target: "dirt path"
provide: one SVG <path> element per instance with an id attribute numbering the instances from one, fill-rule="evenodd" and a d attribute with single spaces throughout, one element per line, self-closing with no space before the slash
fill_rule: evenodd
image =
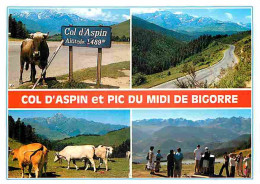
<path id="1" fill-rule="evenodd" d="M 9 88 L 17 88 L 19 85 L 20 59 L 20 49 L 21 41 L 9 41 L 8 46 L 8 80 Z M 130 44 L 113 43 L 111 49 L 103 49 L 102 61 L 102 65 L 105 65 L 125 61 L 130 61 Z M 85 68 L 91 67 L 95 67 L 97 63 L 97 49 L 91 48 L 86 48 L 74 47 L 73 49 L 74 64 L 73 69 L 74 71 Z M 60 50 L 47 72 L 47 77 L 53 77 L 69 73 L 68 72 L 68 47 L 63 46 Z M 50 50 L 50 56 L 55 51 L 59 44 L 59 42 L 48 42 Z M 30 77 L 30 68 L 28 71 L 24 71 L 23 76 L 23 81 L 28 81 Z M 37 73 L 37 77 L 40 71 L 41 70 L 37 67 L 36 66 Z"/>

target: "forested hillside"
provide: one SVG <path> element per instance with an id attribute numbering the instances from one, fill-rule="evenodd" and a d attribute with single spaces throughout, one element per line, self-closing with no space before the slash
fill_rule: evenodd
<path id="1" fill-rule="evenodd" d="M 177 39 L 183 41 L 192 41 L 190 40 L 197 38 L 189 35 L 188 35 L 177 32 L 167 29 L 164 28 L 152 23 L 146 21 L 138 17 L 134 16 L 132 16 L 132 25 L 135 27 L 143 28 L 144 29 L 154 31 L 161 34 L 176 38 Z"/>
<path id="2" fill-rule="evenodd" d="M 24 38 L 28 37 L 28 33 L 29 33 L 27 29 L 26 30 L 26 26 L 20 21 L 17 21 L 16 19 L 12 17 L 12 14 L 10 14 L 9 17 L 8 28 L 8 32 L 9 32 L 11 37 L 14 38 Z"/>
<path id="3" fill-rule="evenodd" d="M 134 78 L 133 82 L 133 86 L 137 86 L 145 82 L 146 78 L 141 75 L 149 75 L 165 71 L 171 67 L 175 67 L 180 64 L 184 62 L 185 59 L 200 52 L 204 49 L 208 47 L 213 41 L 228 36 L 226 35 L 218 35 L 216 36 L 204 35 L 187 43 L 180 41 L 173 37 L 166 35 L 161 34 L 154 31 L 144 29 L 137 27 L 133 27 L 133 48 L 132 52 L 133 72 Z"/>

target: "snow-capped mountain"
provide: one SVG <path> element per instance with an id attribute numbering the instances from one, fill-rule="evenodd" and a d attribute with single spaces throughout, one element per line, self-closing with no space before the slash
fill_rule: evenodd
<path id="1" fill-rule="evenodd" d="M 84 18 L 81 17 L 75 14 L 60 13 L 54 10 L 44 10 L 40 12 L 31 12 L 13 13 L 12 16 L 14 18 L 18 21 L 22 21 L 26 26 L 27 29 L 31 32 L 41 31 L 42 32 L 50 32 L 50 34 L 55 34 L 60 33 L 61 29 L 61 26 L 66 25 L 82 25 L 95 26 L 100 25 L 109 26 L 115 24 L 117 24 L 117 22 L 108 21 L 96 20 L 92 20 Z"/>
<path id="2" fill-rule="evenodd" d="M 157 11 L 153 13 L 136 14 L 135 16 L 150 22 L 158 25 L 164 28 L 176 31 L 183 32 L 183 31 L 192 33 L 197 32 L 221 32 L 225 33 L 230 32 L 234 32 L 250 30 L 251 28 L 251 24 L 246 24 L 238 23 L 227 21 L 222 21 L 218 20 L 208 17 L 197 17 L 186 14 L 176 14 L 169 11 Z"/>

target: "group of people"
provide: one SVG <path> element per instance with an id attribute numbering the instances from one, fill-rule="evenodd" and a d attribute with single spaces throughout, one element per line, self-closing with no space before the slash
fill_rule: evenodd
<path id="1" fill-rule="evenodd" d="M 219 175 L 221 177 L 224 169 L 226 170 L 226 176 L 229 177 L 235 177 L 235 172 L 237 169 L 237 175 L 240 176 L 246 177 L 250 177 L 251 171 L 251 154 L 249 154 L 244 159 L 242 151 L 237 155 L 233 153 L 228 154 L 226 151 L 223 156 L 224 160 L 224 162 L 220 170 Z M 194 151 L 195 163 L 195 174 L 209 174 L 209 169 L 210 169 L 209 165 L 210 155 L 209 148 L 207 147 L 206 146 L 204 152 L 200 147 L 200 145 L 197 145 L 197 147 Z M 203 160 L 202 158 L 203 155 Z"/>
<path id="2" fill-rule="evenodd" d="M 248 154 L 244 159 L 243 154 L 241 151 L 238 155 L 232 153 L 228 154 L 226 151 L 223 156 L 224 160 L 224 162 L 222 166 L 220 171 L 219 176 L 222 176 L 223 171 L 225 168 L 226 172 L 226 176 L 229 177 L 235 177 L 235 172 L 237 169 L 237 174 L 238 176 L 247 177 L 249 178 L 251 174 L 251 154 Z M 230 174 L 229 171 L 229 165 L 230 167 Z"/>
<path id="3" fill-rule="evenodd" d="M 167 176 L 170 177 L 181 177 L 182 165 L 183 155 L 181 152 L 181 148 L 177 148 L 177 152 L 174 152 L 174 150 L 170 150 L 170 152 L 167 156 Z M 155 172 L 159 172 L 161 167 L 160 163 L 162 158 L 163 158 L 160 152 L 160 150 L 158 150 L 156 156 L 154 153 L 154 148 L 155 147 L 151 146 L 149 151 L 147 154 L 147 158 L 148 162 L 145 168 L 151 171 L 150 174 L 155 174 Z"/>
<path id="4" fill-rule="evenodd" d="M 219 176 L 221 176 L 225 168 L 226 172 L 226 177 L 235 177 L 236 170 L 238 176 L 246 177 L 250 177 L 251 173 L 251 153 L 244 157 L 242 151 L 238 155 L 233 153 L 228 154 L 226 151 L 223 156 L 224 162 L 219 172 Z M 197 145 L 197 147 L 194 151 L 195 163 L 195 174 L 205 174 L 210 175 L 210 174 L 214 175 L 214 165 L 215 159 L 213 156 L 211 159 L 211 154 L 208 147 L 205 147 L 205 150 L 201 149 L 200 145 Z M 170 152 L 167 156 L 167 177 L 181 177 L 182 167 L 183 154 L 181 152 L 181 148 L 178 148 L 176 153 L 174 150 L 170 150 Z M 150 174 L 154 174 L 159 172 L 161 167 L 160 163 L 162 158 L 161 152 L 159 149 L 155 155 L 154 152 L 154 146 L 151 146 L 146 158 L 148 161 L 145 168 L 146 169 L 150 170 Z"/>

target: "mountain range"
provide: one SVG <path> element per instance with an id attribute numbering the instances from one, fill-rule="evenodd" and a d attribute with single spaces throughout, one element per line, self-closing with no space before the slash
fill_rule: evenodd
<path id="1" fill-rule="evenodd" d="M 126 127 L 128 126 L 122 125 L 108 124 L 92 121 L 86 119 L 80 118 L 71 118 L 67 117 L 60 113 L 56 113 L 53 117 L 43 117 L 25 118 L 21 120 L 27 125 L 31 125 L 34 129 L 35 128 L 37 134 L 45 138 L 47 138 L 51 140 L 58 140 L 66 138 L 84 134 L 88 134 L 103 135 L 111 131 L 118 130 Z"/>
<path id="2" fill-rule="evenodd" d="M 186 14 L 175 14 L 169 11 L 157 11 L 153 13 L 134 14 L 138 17 L 151 23 L 153 23 L 164 28 L 182 33 L 199 36 L 199 35 L 204 34 L 209 34 L 213 35 L 220 34 L 231 34 L 242 31 L 251 30 L 251 23 L 237 23 L 229 21 L 222 21 L 214 19 L 210 17 L 197 17 Z"/>
<path id="3" fill-rule="evenodd" d="M 159 149 L 164 153 L 168 153 L 170 149 L 176 149 L 177 147 L 181 147 L 184 153 L 188 153 L 192 152 L 195 148 L 198 143 L 203 147 L 207 146 L 210 147 L 210 150 L 215 150 L 219 149 L 223 150 L 237 147 L 237 146 L 242 144 L 247 143 L 251 133 L 251 118 L 235 117 L 231 118 L 220 118 L 201 120 L 194 121 L 181 118 L 173 119 L 147 119 L 143 120 L 133 121 L 133 157 L 134 161 L 144 161 L 146 153 L 150 146 L 154 146 L 156 150 Z M 239 139 L 239 142 L 235 141 Z"/>
<path id="4" fill-rule="evenodd" d="M 110 26 L 118 23 L 119 22 L 108 21 L 98 20 L 94 20 L 83 18 L 75 14 L 60 13 L 54 10 L 44 10 L 41 12 L 29 12 L 13 13 L 12 16 L 14 18 L 18 21 L 22 21 L 24 25 L 25 24 L 27 29 L 31 32 L 41 31 L 42 32 L 49 32 L 51 35 L 60 33 L 61 31 L 61 26 L 70 25 L 76 25 L 74 26 L 81 25 L 95 26 L 99 25 Z"/>

